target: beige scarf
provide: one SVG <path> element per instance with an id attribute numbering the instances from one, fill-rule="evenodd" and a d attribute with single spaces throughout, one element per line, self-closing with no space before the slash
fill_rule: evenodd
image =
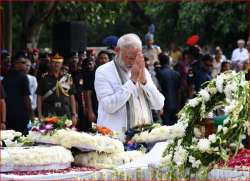
<path id="1" fill-rule="evenodd" d="M 136 85 L 136 89 L 132 94 L 129 100 L 126 104 L 127 112 L 127 129 L 132 128 L 136 126 L 147 124 L 151 124 L 152 122 L 152 115 L 148 100 L 143 89 L 141 84 L 137 83 Z M 116 58 L 114 62 L 119 78 L 123 84 L 128 80 L 130 79 L 130 70 L 127 69 L 123 63 L 123 61 Z"/>

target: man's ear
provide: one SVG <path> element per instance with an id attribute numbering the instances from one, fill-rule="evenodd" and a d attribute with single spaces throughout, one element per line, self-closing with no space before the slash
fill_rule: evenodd
<path id="1" fill-rule="evenodd" d="M 114 52 L 115 50 L 116 54 L 119 54 L 120 52 L 120 47 L 115 47 Z"/>

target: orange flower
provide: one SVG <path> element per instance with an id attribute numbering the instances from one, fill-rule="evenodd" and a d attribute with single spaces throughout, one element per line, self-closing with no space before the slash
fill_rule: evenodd
<path id="1" fill-rule="evenodd" d="M 112 134 L 112 130 L 108 128 L 99 126 L 96 126 L 97 131 L 103 135 L 111 135 Z"/>
<path id="2" fill-rule="evenodd" d="M 45 122 L 49 123 L 54 124 L 60 121 L 61 120 L 57 117 L 47 117 L 46 119 L 45 117 Z"/>

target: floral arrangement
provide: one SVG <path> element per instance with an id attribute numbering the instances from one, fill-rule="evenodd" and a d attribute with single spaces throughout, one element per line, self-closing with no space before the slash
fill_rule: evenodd
<path id="1" fill-rule="evenodd" d="M 101 133 L 103 135 L 112 135 L 112 130 L 108 128 L 100 126 L 96 126 L 96 130 L 99 132 L 97 133 Z"/>
<path id="2" fill-rule="evenodd" d="M 66 164 L 70 166 L 71 162 L 75 161 L 74 160 L 72 153 L 68 150 L 60 146 L 52 146 L 48 147 L 42 146 L 43 147 L 37 146 L 34 146 L 30 147 L 11 147 L 1 150 L 1 154 L 0 167 L 1 172 L 5 170 L 5 168 L 8 168 L 8 171 L 16 171 L 20 170 L 20 171 L 24 170 L 25 171 L 34 170 L 36 166 L 44 166 L 54 164 L 63 164 L 68 163 Z"/>
<path id="3" fill-rule="evenodd" d="M 29 146 L 33 145 L 33 141 L 28 138 L 24 136 L 23 136 L 21 132 L 19 132 L 12 130 L 1 130 L 0 133 L 1 143 L 1 147 L 16 147 L 25 146 Z"/>
<path id="4" fill-rule="evenodd" d="M 47 134 L 48 132 L 52 133 L 53 131 L 57 129 L 72 128 L 72 121 L 65 116 L 60 117 L 54 116 L 50 116 L 52 117 L 48 117 L 41 119 L 35 118 L 34 120 L 29 122 L 28 127 L 31 131 L 35 131 L 39 132 L 43 134 Z"/>
<path id="5" fill-rule="evenodd" d="M 71 149 L 69 148 L 75 147 L 80 149 L 84 149 L 84 148 L 92 151 L 96 151 L 109 153 L 122 152 L 124 151 L 124 147 L 122 143 L 118 140 L 107 136 L 96 135 L 92 135 L 84 132 L 80 132 L 70 129 L 66 128 L 68 129 L 57 129 L 52 132 L 54 133 L 45 134 L 35 131 L 31 131 L 28 136 L 36 142 L 41 143 L 46 143 L 65 146 L 63 147 Z"/>
<path id="6" fill-rule="evenodd" d="M 113 138 L 117 138 L 117 136 L 118 136 L 116 132 L 113 131 L 109 128 L 102 126 L 97 125 L 96 123 L 92 123 L 92 128 L 91 132 L 93 132 L 95 134 L 100 134 L 104 136 L 108 136 Z"/>
<path id="7" fill-rule="evenodd" d="M 178 114 L 178 120 L 177 124 L 173 125 L 176 129 L 177 133 L 171 136 L 169 143 L 163 155 L 161 165 L 168 165 L 168 177 L 171 179 L 194 178 L 207 178 L 208 171 L 220 160 L 227 162 L 230 156 L 237 153 L 239 149 L 244 146 L 240 143 L 244 138 L 247 131 L 248 123 L 248 83 L 245 79 L 245 75 L 243 72 L 237 73 L 229 71 L 220 75 L 215 79 L 208 82 L 207 87 L 199 91 L 197 97 L 188 101 L 188 102 Z M 201 135 L 200 125 L 203 124 L 205 118 L 212 114 L 212 112 L 219 108 L 223 109 L 227 116 L 222 125 L 218 126 L 217 130 L 213 133 L 205 137 Z"/>
<path id="8" fill-rule="evenodd" d="M 124 144 L 125 150 L 130 151 L 135 150 L 139 150 L 144 152 L 149 151 L 148 145 L 145 143 L 149 143 L 150 141 L 148 140 L 152 137 L 149 136 L 149 132 L 150 132 L 156 128 L 158 128 L 162 126 L 158 123 L 153 123 L 155 124 L 149 124 L 137 126 L 133 128 L 128 129 L 125 133 L 126 137 L 125 143 Z"/>
<path id="9" fill-rule="evenodd" d="M 158 126 L 149 131 L 145 131 L 140 133 L 135 134 L 132 139 L 134 141 L 138 143 L 150 143 L 160 141 L 164 141 L 168 139 L 169 139 L 170 135 L 169 134 L 171 131 L 171 126 Z"/>
<path id="10" fill-rule="evenodd" d="M 177 123 L 177 124 L 170 126 L 165 126 L 167 125 L 161 126 L 160 124 L 156 123 L 157 124 L 153 124 L 150 126 L 145 127 L 142 132 L 136 131 L 132 134 L 133 136 L 131 139 L 126 142 L 125 147 L 126 150 L 145 150 L 145 148 L 148 152 L 150 149 L 154 144 L 155 143 L 160 141 L 164 141 L 178 137 L 179 137 L 183 136 L 185 131 L 182 125 L 182 124 Z"/>
<path id="11" fill-rule="evenodd" d="M 1 137 L 0 138 L 2 140 L 8 140 L 6 139 L 10 140 L 14 140 L 14 139 L 22 136 L 22 134 L 23 133 L 12 130 L 1 130 L 0 133 Z"/>

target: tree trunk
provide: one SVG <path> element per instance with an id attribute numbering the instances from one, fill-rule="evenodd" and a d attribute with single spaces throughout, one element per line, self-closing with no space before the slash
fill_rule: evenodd
<path id="1" fill-rule="evenodd" d="M 3 49 L 4 45 L 4 27 L 3 29 L 4 25 L 4 10 L 2 6 L 0 6 L 0 41 L 1 39 L 0 44 L 0 49 Z M 1 60 L 0 64 L 2 62 Z"/>
<path id="2" fill-rule="evenodd" d="M 22 21 L 23 21 L 23 30 L 21 34 L 21 48 L 24 49 L 28 48 L 27 46 L 29 43 L 29 48 L 37 48 L 40 37 L 40 35 L 42 28 L 44 24 L 48 19 L 54 12 L 56 9 L 56 5 L 58 4 L 53 1 L 52 1 L 48 3 L 48 7 L 41 12 L 36 12 L 34 6 L 34 2 L 27 4 L 27 6 L 24 12 L 25 12 L 25 14 Z"/>
<path id="3" fill-rule="evenodd" d="M 43 27 L 43 24 L 40 23 L 38 24 L 33 25 L 26 34 L 26 43 L 30 43 L 32 49 L 33 48 L 37 48 L 38 46 L 39 41 L 40 37 L 40 34 Z"/>
<path id="4" fill-rule="evenodd" d="M 10 55 L 12 55 L 12 51 L 13 45 L 12 47 L 13 43 L 12 45 L 13 35 L 12 26 L 13 22 L 12 24 L 13 20 L 13 10 L 12 3 L 10 0 L 8 3 L 8 20 L 7 31 L 8 35 L 7 40 L 7 48 Z"/>

